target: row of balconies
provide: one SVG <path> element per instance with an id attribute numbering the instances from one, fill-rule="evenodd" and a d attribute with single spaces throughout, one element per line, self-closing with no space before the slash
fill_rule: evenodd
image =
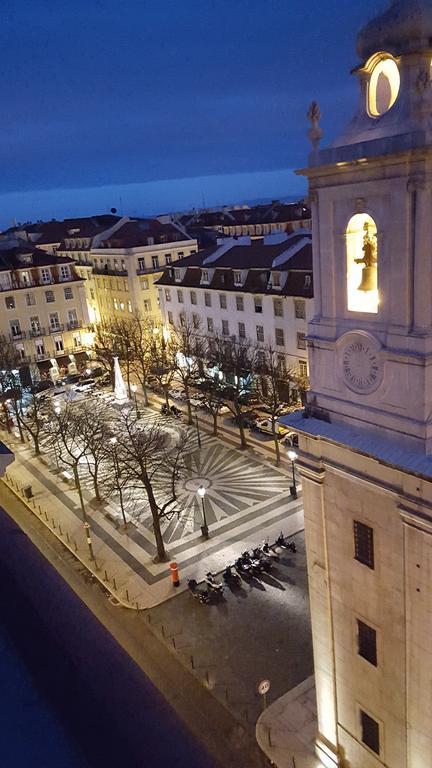
<path id="1" fill-rule="evenodd" d="M 43 353 L 28 355 L 26 355 L 20 359 L 21 364 L 27 364 L 40 362 L 54 357 L 56 358 L 66 356 L 80 352 L 84 351 L 85 349 L 84 345 L 80 344 L 73 347 L 67 347 L 61 350 L 53 350 L 49 351 L 45 350 Z"/>
<path id="2" fill-rule="evenodd" d="M 10 333 L 10 341 L 17 341 L 29 338 L 35 338 L 59 332 L 66 330 L 70 331 L 79 329 L 83 327 L 83 323 L 79 321 L 65 323 L 64 325 L 60 323 L 50 326 L 46 329 L 43 327 L 33 328 L 28 331 L 22 330 L 16 333 Z"/>

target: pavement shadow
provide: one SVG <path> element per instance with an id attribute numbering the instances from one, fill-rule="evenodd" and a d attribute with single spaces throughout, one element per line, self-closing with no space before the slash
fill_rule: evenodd
<path id="1" fill-rule="evenodd" d="M 228 583 L 227 586 L 230 592 L 232 593 L 234 597 L 238 598 L 243 599 L 247 597 L 247 592 L 244 588 L 241 583 Z"/>
<path id="2" fill-rule="evenodd" d="M 246 583 L 251 587 L 257 589 L 261 591 L 266 591 L 265 585 L 261 583 L 261 581 L 256 578 L 256 577 L 249 574 L 243 574 L 242 577 L 245 583 Z"/>
<path id="3" fill-rule="evenodd" d="M 282 582 L 294 585 L 297 583 L 295 579 L 292 578 L 289 574 L 285 573 L 282 569 L 279 569 L 273 573 L 273 577 L 277 579 Z"/>
<path id="4" fill-rule="evenodd" d="M 280 564 L 286 567 L 292 568 L 296 567 L 296 563 L 294 559 L 290 557 L 281 557 L 279 561 Z"/>
<path id="5" fill-rule="evenodd" d="M 267 573 L 263 573 L 260 577 L 261 581 L 273 587 L 282 591 L 286 591 L 286 589 L 275 576 Z"/>

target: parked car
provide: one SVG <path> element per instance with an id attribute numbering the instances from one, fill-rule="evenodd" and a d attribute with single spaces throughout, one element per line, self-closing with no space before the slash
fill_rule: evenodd
<path id="1" fill-rule="evenodd" d="M 298 434 L 293 431 L 289 431 L 281 438 L 281 444 L 288 448 L 292 448 L 297 449 L 299 444 Z"/>
<path id="2" fill-rule="evenodd" d="M 172 399 L 185 400 L 186 396 L 184 390 L 180 389 L 169 389 L 168 394 Z"/>
<path id="3" fill-rule="evenodd" d="M 261 433 L 266 434 L 273 435 L 272 424 L 271 419 L 261 419 L 255 422 L 255 429 Z M 288 433 L 288 429 L 276 423 L 275 427 L 277 435 L 281 438 Z"/>
<path id="4" fill-rule="evenodd" d="M 242 413 L 242 421 L 244 426 L 248 428 L 253 428 L 255 424 L 261 417 L 257 412 L 250 410 L 252 411 L 246 411 Z M 238 416 L 233 416 L 232 420 L 235 424 L 239 425 L 239 420 Z"/>
<path id="5" fill-rule="evenodd" d="M 194 393 L 190 398 L 190 403 L 192 406 L 196 408 L 200 408 L 205 406 L 205 396 L 201 394 L 196 394 Z"/>
<path id="6" fill-rule="evenodd" d="M 86 379 L 81 379 L 74 387 L 77 392 L 87 392 L 94 388 L 95 384 L 95 380 L 92 378 L 84 378 Z"/>

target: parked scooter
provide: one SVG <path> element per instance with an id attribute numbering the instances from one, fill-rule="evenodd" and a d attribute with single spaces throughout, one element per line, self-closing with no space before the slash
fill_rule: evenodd
<path id="1" fill-rule="evenodd" d="M 250 574 L 251 572 L 251 568 L 249 564 L 245 562 L 243 558 L 239 557 L 234 563 L 234 567 L 237 572 L 240 576 L 246 576 Z"/>
<path id="2" fill-rule="evenodd" d="M 294 542 L 288 540 L 284 537 L 283 533 L 281 533 L 275 542 L 275 546 L 276 546 L 287 549 L 294 553 L 296 552 L 296 546 Z"/>
<path id="3" fill-rule="evenodd" d="M 228 584 L 234 585 L 240 583 L 240 575 L 232 570 L 234 566 L 227 566 L 224 571 L 223 573 L 223 577 L 224 581 Z"/>
<path id="4" fill-rule="evenodd" d="M 245 564 L 249 566 L 250 571 L 255 574 L 261 573 L 264 569 L 263 565 L 260 560 L 250 555 L 249 551 L 242 552 L 242 559 Z"/>
<path id="5" fill-rule="evenodd" d="M 197 581 L 194 579 L 189 579 L 188 582 L 188 587 L 193 597 L 199 600 L 200 603 L 205 604 L 210 604 L 210 598 L 209 594 L 207 590 L 202 590 L 198 589 Z"/>
<path id="6" fill-rule="evenodd" d="M 271 558 L 275 561 L 279 561 L 281 559 L 280 558 L 276 551 L 270 546 L 268 542 L 264 541 L 260 548 L 264 555 Z"/>
<path id="7" fill-rule="evenodd" d="M 223 584 L 215 580 L 215 574 L 211 572 L 207 572 L 205 580 L 210 590 L 219 595 L 223 595 Z"/>
<path id="8" fill-rule="evenodd" d="M 255 548 L 252 552 L 253 558 L 258 561 L 263 570 L 270 572 L 272 568 L 272 562 L 271 558 L 264 554 L 261 548 Z"/>

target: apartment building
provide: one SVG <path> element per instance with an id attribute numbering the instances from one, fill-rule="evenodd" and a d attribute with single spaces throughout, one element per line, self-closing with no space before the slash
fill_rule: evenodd
<path id="1" fill-rule="evenodd" d="M 78 274 L 73 260 L 48 253 L 21 239 L 12 236 L 0 240 L 0 290 L 1 294 L 0 331 L 15 347 L 23 364 L 37 364 L 41 371 L 49 368 L 72 367 L 85 356 L 85 350 L 91 343 L 91 335 L 88 328 L 89 316 L 83 280 Z"/>
<path id="2" fill-rule="evenodd" d="M 313 284 L 311 234 L 309 229 L 290 234 L 282 233 L 259 239 L 244 238 L 224 240 L 215 246 L 179 260 L 166 269 L 158 282 L 160 304 L 164 323 L 168 326 L 184 323 L 187 316 L 191 318 L 199 333 L 208 334 L 219 333 L 233 340 L 249 339 L 260 344 L 271 344 L 280 356 L 280 361 L 286 368 L 299 369 L 303 375 L 307 375 L 308 369 L 306 345 L 307 322 L 313 317 Z"/>
<path id="3" fill-rule="evenodd" d="M 160 320 L 159 296 L 155 284 L 161 276 L 164 269 L 174 261 L 189 256 L 197 251 L 197 241 L 187 235 L 173 223 L 163 224 L 156 219 L 128 219 L 120 222 L 114 229 L 95 236 L 89 255 L 96 299 L 100 320 L 106 320 L 112 317 L 127 317 L 130 313 L 137 312 L 156 321 Z"/>

